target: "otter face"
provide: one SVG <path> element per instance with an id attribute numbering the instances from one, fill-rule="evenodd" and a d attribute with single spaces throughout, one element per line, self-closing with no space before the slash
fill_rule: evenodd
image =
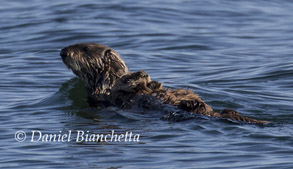
<path id="1" fill-rule="evenodd" d="M 64 63 L 68 68 L 72 70 L 74 74 L 81 78 L 85 83 L 87 89 L 90 95 L 95 95 L 104 94 L 108 95 L 111 89 L 115 83 L 117 79 L 128 73 L 128 68 L 120 55 L 112 49 L 106 46 L 100 44 L 92 43 L 81 43 L 66 47 L 61 50 L 60 55 Z"/>
<path id="2" fill-rule="evenodd" d="M 135 93 L 137 94 L 145 92 L 143 91 L 147 91 L 151 90 L 147 87 L 147 84 L 151 82 L 150 76 L 144 71 L 140 71 L 138 72 L 130 73 L 126 75 L 119 79 L 113 87 L 112 93 L 114 94 L 118 91 L 122 91 L 126 93 Z"/>
<path id="3" fill-rule="evenodd" d="M 129 73 L 123 76 L 119 79 L 117 81 L 113 87 L 111 91 L 110 97 L 111 101 L 114 105 L 116 105 L 124 107 L 128 107 L 131 103 L 133 98 L 134 98 L 139 95 L 149 95 L 154 93 L 155 92 L 162 90 L 162 84 L 156 81 L 152 81 L 149 75 L 144 71 L 139 71 L 137 72 Z"/>
<path id="4" fill-rule="evenodd" d="M 117 81 L 113 87 L 110 94 L 111 102 L 115 104 L 123 107 L 126 105 L 130 104 L 130 100 L 136 96 L 136 95 L 145 94 L 149 94 L 153 91 L 147 86 L 151 81 L 150 76 L 144 71 L 140 71 L 138 72 L 130 73 L 125 75 L 119 79 Z"/>

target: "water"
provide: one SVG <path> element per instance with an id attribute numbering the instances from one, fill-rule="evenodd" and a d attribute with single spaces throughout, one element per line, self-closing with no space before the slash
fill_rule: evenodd
<path id="1" fill-rule="evenodd" d="M 0 155 L 0 168 L 169 168 L 293 168 L 293 149 L 293 105 L 293 62 L 292 58 L 293 48 L 293 2 L 288 0 L 238 0 L 217 0 L 127 1 L 60 1 L 16 0 L 14 1 L 1 1 L 0 44 L 0 75 L 1 79 L 0 88 L 0 136 L 1 140 Z M 156 113 L 140 114 L 114 109 L 100 111 L 89 107 L 86 101 L 86 93 L 83 85 L 62 62 L 59 55 L 60 48 L 79 42 L 96 42 L 108 45 L 121 54 L 132 71 L 145 70 L 156 80 L 163 82 L 165 86 L 173 88 L 188 88 L 195 91 L 217 111 L 227 108 L 234 109 L 250 117 L 273 122 L 270 126 L 247 125 L 230 123 L 222 120 L 203 118 L 176 123 L 160 120 Z M 118 133 L 132 132 L 140 135 L 140 142 L 47 142 L 31 142 L 33 129 L 49 134 L 81 131 L 93 133 L 109 133 L 113 130 Z M 19 129 L 27 132 L 27 139 L 23 142 L 16 142 L 14 135 Z"/>

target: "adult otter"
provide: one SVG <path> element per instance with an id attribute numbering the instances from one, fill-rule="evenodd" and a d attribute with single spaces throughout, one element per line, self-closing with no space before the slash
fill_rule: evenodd
<path id="1" fill-rule="evenodd" d="M 206 104 L 200 97 L 190 90 L 182 89 L 177 89 L 173 90 L 164 88 L 161 83 L 151 80 L 149 75 L 145 71 L 133 72 L 129 72 L 128 68 L 120 55 L 112 49 L 104 45 L 93 43 L 81 43 L 66 47 L 61 50 L 60 54 L 65 65 L 84 81 L 88 94 L 88 100 L 91 106 L 105 107 L 111 105 L 123 108 L 128 108 L 140 101 L 142 106 L 146 106 L 147 108 L 162 107 L 167 104 L 187 112 L 191 112 L 195 114 L 200 114 L 208 116 L 224 118 L 252 123 L 268 123 L 265 121 L 260 121 L 243 116 L 234 110 L 226 109 L 220 113 L 214 112 L 211 107 Z"/>
<path id="2" fill-rule="evenodd" d="M 129 73 L 128 68 L 119 54 L 110 48 L 106 46 L 100 44 L 88 43 L 81 43 L 83 44 L 78 44 L 67 47 L 61 50 L 60 55 L 63 61 L 68 68 L 72 70 L 74 74 L 81 78 L 85 83 L 88 95 L 88 100 L 91 106 L 97 106 L 102 105 L 106 106 L 110 104 L 108 97 L 110 93 L 111 89 L 115 83 L 117 79 L 128 73 Z"/>

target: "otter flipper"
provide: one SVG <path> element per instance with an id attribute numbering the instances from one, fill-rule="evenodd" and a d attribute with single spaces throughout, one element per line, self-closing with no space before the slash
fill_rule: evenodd
<path id="1" fill-rule="evenodd" d="M 222 118 L 232 119 L 233 120 L 246 122 L 251 123 L 260 123 L 264 124 L 269 122 L 267 121 L 261 121 L 254 119 L 246 117 L 237 112 L 237 111 L 229 109 L 224 109 L 226 110 L 223 110 L 220 114 Z"/>

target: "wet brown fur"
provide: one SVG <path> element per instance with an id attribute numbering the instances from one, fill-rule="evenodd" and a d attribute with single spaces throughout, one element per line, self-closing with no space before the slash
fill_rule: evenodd
<path id="1" fill-rule="evenodd" d="M 89 101 L 92 106 L 105 106 L 112 105 L 124 108 L 130 108 L 135 97 L 142 95 L 155 98 L 162 104 L 168 104 L 176 107 L 182 110 L 213 117 L 217 117 L 252 123 L 268 123 L 265 121 L 260 121 L 243 116 L 234 110 L 226 109 L 220 113 L 214 112 L 211 107 L 204 102 L 200 97 L 191 90 L 181 89 L 168 89 L 163 87 L 162 84 L 156 81 L 152 81 L 149 75 L 145 71 L 133 72 L 134 73 L 129 72 L 127 67 L 121 56 L 111 48 L 103 45 L 92 43 L 84 43 L 80 44 L 72 45 L 63 49 L 60 54 L 64 63 L 78 76 L 85 82 L 89 97 Z"/>

